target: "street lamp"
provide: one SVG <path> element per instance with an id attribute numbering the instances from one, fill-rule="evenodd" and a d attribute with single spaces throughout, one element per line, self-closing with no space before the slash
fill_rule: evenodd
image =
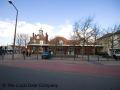
<path id="1" fill-rule="evenodd" d="M 15 27 L 14 36 L 13 47 L 13 51 L 12 58 L 14 60 L 15 47 L 16 35 L 17 23 L 18 14 L 18 10 L 15 5 L 14 5 L 12 1 L 9 0 L 8 2 L 14 7 L 17 12 L 16 15 L 16 17 Z"/>

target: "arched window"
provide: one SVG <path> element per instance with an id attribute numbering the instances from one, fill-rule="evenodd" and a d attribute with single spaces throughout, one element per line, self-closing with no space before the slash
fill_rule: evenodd
<path id="1" fill-rule="evenodd" d="M 63 45 L 64 43 L 61 39 L 59 42 L 60 45 Z"/>

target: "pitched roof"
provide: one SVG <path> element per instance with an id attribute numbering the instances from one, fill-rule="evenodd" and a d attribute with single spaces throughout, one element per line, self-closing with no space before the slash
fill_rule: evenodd
<path id="1" fill-rule="evenodd" d="M 120 30 L 118 30 L 114 33 L 116 34 L 120 34 Z"/>
<path id="2" fill-rule="evenodd" d="M 99 38 L 100 39 L 106 38 L 112 36 L 112 33 L 108 33 Z"/>
<path id="3" fill-rule="evenodd" d="M 106 38 L 112 36 L 113 34 L 114 33 L 108 33 L 99 38 L 100 39 Z M 117 30 L 114 34 L 120 34 L 120 30 Z"/>
<path id="4" fill-rule="evenodd" d="M 49 44 L 55 44 L 59 42 L 59 40 L 61 40 L 65 43 L 67 43 L 67 39 L 63 37 L 59 36 L 56 37 L 49 41 Z"/>
<path id="5" fill-rule="evenodd" d="M 74 44 L 79 45 L 80 44 L 79 40 L 69 40 L 63 37 L 59 36 L 56 37 L 48 42 L 50 43 L 48 44 L 58 44 L 60 39 L 61 40 L 64 42 L 64 44 L 69 45 L 73 45 Z"/>

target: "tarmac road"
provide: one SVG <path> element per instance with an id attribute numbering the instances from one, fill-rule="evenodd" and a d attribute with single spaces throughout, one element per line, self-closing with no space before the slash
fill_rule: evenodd
<path id="1" fill-rule="evenodd" d="M 22 67 L 13 67 L 1 64 L 0 67 L 0 90 L 120 90 L 120 77 L 118 76 L 108 76 L 93 74 L 78 72 L 79 73 L 71 72 L 59 72 L 47 70 L 38 69 L 34 69 Z"/>

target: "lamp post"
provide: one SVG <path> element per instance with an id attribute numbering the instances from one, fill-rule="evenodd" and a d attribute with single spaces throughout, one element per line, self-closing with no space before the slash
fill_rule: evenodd
<path id="1" fill-rule="evenodd" d="M 14 60 L 15 47 L 16 35 L 17 23 L 18 14 L 18 10 L 15 5 L 14 5 L 12 1 L 9 0 L 8 2 L 13 6 L 17 13 L 16 14 L 16 19 L 15 26 L 14 37 L 13 46 L 13 50 L 12 59 Z"/>

